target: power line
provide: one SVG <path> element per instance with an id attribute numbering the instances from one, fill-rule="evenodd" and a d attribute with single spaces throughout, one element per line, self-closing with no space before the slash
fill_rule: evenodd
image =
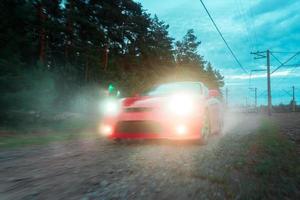
<path id="1" fill-rule="evenodd" d="M 280 78 L 279 77 L 279 81 L 278 79 L 277 81 L 273 86 L 273 88 L 277 88 L 277 87 L 282 81 L 288 79 L 286 78 L 291 78 L 287 76 L 285 76 Z M 267 90 L 265 90 L 259 94 L 258 97 L 258 98 L 261 97 L 266 94 Z M 296 65 L 290 72 L 291 73 L 296 69 Z"/>
<path id="2" fill-rule="evenodd" d="M 271 74 L 272 74 L 282 67 L 288 62 L 298 55 L 299 53 L 300 55 L 300 52 L 296 52 L 295 54 L 285 61 L 286 62 L 281 63 L 281 65 L 279 65 L 276 69 L 271 72 Z"/>
<path id="3" fill-rule="evenodd" d="M 254 37 L 254 40 L 256 49 L 258 49 L 257 45 L 258 43 L 258 39 L 255 25 L 254 21 L 253 6 L 248 4 L 248 8 L 249 6 L 248 11 L 250 12 L 246 12 L 251 19 L 250 18 L 250 23 L 252 26 L 252 31 L 254 34 L 253 33 Z M 248 3 L 251 1 L 245 1 Z"/>
<path id="4" fill-rule="evenodd" d="M 217 31 L 221 37 L 227 47 L 235 60 L 243 71 L 248 74 L 248 73 L 242 65 L 230 47 L 226 41 L 218 27 L 213 19 L 205 5 L 202 0 L 200 0 L 201 3 L 209 17 Z"/>
<path id="5" fill-rule="evenodd" d="M 249 20 L 247 20 L 245 13 L 245 9 L 243 5 L 242 4 L 241 0 L 235 0 L 236 2 L 237 11 L 238 11 L 240 18 L 242 18 L 244 23 L 244 26 L 243 27 L 245 31 L 248 34 L 245 34 L 247 38 L 248 43 L 251 50 L 252 51 L 254 51 L 255 47 L 254 49 L 254 44 L 253 40 L 251 40 L 249 27 L 250 27 L 249 24 L 250 26 Z"/>
<path id="6" fill-rule="evenodd" d="M 290 96 L 294 96 L 292 94 L 284 89 L 281 89 L 281 90 Z"/>
<path id="7" fill-rule="evenodd" d="M 273 86 L 273 88 L 277 88 L 277 87 L 282 81 L 288 79 L 286 78 L 291 78 L 287 76 L 285 76 L 280 78 L 279 78 Z M 295 72 L 293 71 L 298 67 L 300 67 L 300 65 L 294 65 L 292 70 L 290 70 L 290 72 L 289 73 Z M 258 96 L 259 97 L 263 96 L 267 91 L 268 90 L 265 90 L 261 92 Z"/>
<path id="8" fill-rule="evenodd" d="M 259 94 L 258 97 L 260 97 L 266 93 L 268 91 L 266 90 L 265 90 Z"/>
<path id="9" fill-rule="evenodd" d="M 252 72 L 257 72 L 266 71 L 266 69 L 255 69 L 250 71 L 249 80 L 249 87 L 251 87 L 251 84 Z"/>
<path id="10" fill-rule="evenodd" d="M 270 53 L 273 58 L 275 58 L 275 60 L 281 64 L 283 64 L 271 51 Z"/>
<path id="11" fill-rule="evenodd" d="M 276 85 L 273 85 L 274 89 L 275 87 L 276 89 L 279 84 L 280 83 L 284 80 L 291 77 L 285 76 L 280 78 L 276 81 L 278 82 L 274 84 Z M 293 73 L 296 68 L 300 66 L 296 65 L 291 68 L 294 68 L 290 70 L 289 73 Z"/>
<path id="12" fill-rule="evenodd" d="M 284 65 L 287 67 L 300 67 L 300 63 L 296 63 L 298 64 L 294 64 Z"/>
<path id="13" fill-rule="evenodd" d="M 291 52 L 287 51 L 285 52 L 283 51 L 272 51 L 272 53 L 276 53 L 281 54 L 279 53 L 284 54 L 294 54 L 300 52 L 298 51 Z"/>
<path id="14" fill-rule="evenodd" d="M 275 69 L 272 73 L 276 70 L 278 70 L 280 67 L 285 66 L 290 66 L 293 68 L 291 69 L 290 69 L 289 73 L 291 73 L 298 67 L 300 67 L 300 65 L 296 64 L 294 65 L 286 65 L 284 64 L 288 62 L 292 59 L 297 55 L 293 55 L 293 56 L 288 59 L 288 60 L 283 63 L 278 67 L 277 67 L 278 69 Z M 283 77 L 278 79 L 276 83 L 273 86 L 273 88 L 277 88 L 277 86 L 281 83 L 283 83 L 281 82 L 289 77 L 285 76 Z M 258 96 L 258 98 L 261 97 L 266 94 L 267 90 L 265 90 L 261 92 Z M 272 53 L 274 53 L 273 50 L 271 54 L 271 55 L 275 58 L 274 55 L 272 55 Z M 300 53 L 300 52 L 295 52 L 296 54 Z M 281 63 L 280 60 L 279 62 Z"/>

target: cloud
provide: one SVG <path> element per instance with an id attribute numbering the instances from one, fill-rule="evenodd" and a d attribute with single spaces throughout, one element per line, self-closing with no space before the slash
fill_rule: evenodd
<path id="1" fill-rule="evenodd" d="M 267 49 L 276 50 L 281 49 L 285 51 L 295 51 L 295 49 L 300 42 L 300 37 L 299 33 L 300 29 L 299 25 L 300 17 L 300 12 L 299 14 L 300 6 L 300 1 L 287 1 L 281 1 L 283 6 L 277 9 L 277 6 L 269 8 L 265 8 L 264 13 L 263 10 L 255 15 L 254 20 L 254 24 L 256 31 L 257 39 L 260 47 Z M 260 6 L 266 5 L 264 0 Z"/>
<path id="2" fill-rule="evenodd" d="M 292 70 L 284 70 L 286 71 L 274 72 L 272 75 L 272 77 L 282 77 L 289 76 L 291 71 Z M 248 79 L 246 80 L 250 79 L 250 75 L 245 75 L 246 74 L 242 75 L 235 75 L 229 76 L 226 78 L 231 79 L 243 79 L 241 80 Z M 251 79 L 264 78 L 266 78 L 267 74 L 265 73 L 261 74 L 257 74 L 251 75 Z"/>
<path id="3" fill-rule="evenodd" d="M 268 49 L 272 51 L 289 51 L 294 52 L 300 50 L 300 0 L 255 0 L 257 1 L 231 0 L 222 1 L 214 0 L 203 0 L 226 40 L 244 67 L 249 72 L 253 69 L 265 69 L 266 59 L 254 60 L 250 52 L 255 51 L 264 51 Z M 226 87 L 235 87 L 231 91 L 232 95 L 239 92 L 236 96 L 236 102 L 242 97 L 240 93 L 243 93 L 243 97 L 248 95 L 249 75 L 243 72 L 235 61 L 218 34 L 204 10 L 199 1 L 183 0 L 136 0 L 153 14 L 157 14 L 159 18 L 170 25 L 169 31 L 172 37 L 176 40 L 180 40 L 189 28 L 193 28 L 199 40 L 202 42 L 199 48 L 199 53 L 224 75 Z M 287 88 L 293 85 L 300 88 L 300 68 L 285 67 L 272 74 L 272 85 L 274 81 L 276 87 L 271 89 L 276 97 L 280 92 L 279 88 Z M 251 84 L 261 90 L 266 90 L 266 74 L 262 72 L 258 73 L 253 73 Z M 274 54 L 282 63 L 294 54 Z M 274 69 L 280 64 L 271 56 L 271 61 L 272 69 Z M 300 63 L 300 54 L 299 56 L 288 64 Z M 273 99 L 275 102 L 280 100 Z"/>
<path id="4" fill-rule="evenodd" d="M 296 3 L 296 1 L 294 0 L 262 0 L 254 6 L 252 8 L 252 14 L 255 15 L 266 14 L 264 13 L 272 12 L 280 10 L 280 11 L 284 9 L 292 4 Z"/>
<path id="5" fill-rule="evenodd" d="M 237 0 L 219 1 L 204 1 L 212 16 L 219 27 L 225 38 L 243 65 L 249 70 L 255 65 L 261 65 L 259 60 L 253 60 L 253 56 L 249 55 L 251 51 L 270 49 L 280 51 L 293 51 L 300 45 L 300 26 L 298 25 L 300 20 L 300 1 L 290 0 L 275 0 L 243 1 Z M 169 29 L 171 36 L 177 40 L 181 39 L 188 29 L 193 28 L 198 38 L 203 42 L 200 46 L 199 51 L 206 59 L 210 61 L 219 69 L 236 68 L 237 74 L 241 72 L 225 45 L 216 31 L 199 1 L 179 0 L 168 0 L 164 1 L 154 0 L 138 0 L 148 10 L 170 25 Z"/>

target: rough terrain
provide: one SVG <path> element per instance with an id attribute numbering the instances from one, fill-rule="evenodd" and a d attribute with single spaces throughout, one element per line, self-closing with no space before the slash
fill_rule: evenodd
<path id="1" fill-rule="evenodd" d="M 100 137 L 96 139 L 84 139 L 53 143 L 43 146 L 29 147 L 12 150 L 1 150 L 0 155 L 0 199 L 158 199 L 239 199 L 253 194 L 251 188 L 255 187 L 255 179 L 240 170 L 244 164 L 242 157 L 243 150 L 239 141 L 255 132 L 261 121 L 261 117 L 254 114 L 233 116 L 227 118 L 224 136 L 211 138 L 208 145 L 193 144 L 185 142 L 174 142 L 164 141 L 138 142 L 116 145 Z M 245 180 L 250 181 L 246 185 Z"/>
<path id="2" fill-rule="evenodd" d="M 272 117 L 277 124 L 280 128 L 281 133 L 286 135 L 292 141 L 297 145 L 299 151 L 300 149 L 300 113 L 274 113 Z"/>

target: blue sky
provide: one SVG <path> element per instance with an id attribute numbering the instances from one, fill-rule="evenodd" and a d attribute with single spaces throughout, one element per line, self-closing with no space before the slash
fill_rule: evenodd
<path id="1" fill-rule="evenodd" d="M 254 60 L 252 55 L 250 55 L 250 51 L 262 51 L 269 49 L 274 52 L 293 52 L 300 51 L 300 1 L 294 0 L 203 0 L 225 38 L 241 62 L 248 72 L 253 69 L 266 69 L 266 59 Z M 204 10 L 199 0 L 135 0 L 142 4 L 143 8 L 153 15 L 155 14 L 162 20 L 170 25 L 169 31 L 171 36 L 177 40 L 181 39 L 188 29 L 193 28 L 198 38 L 202 43 L 199 48 L 199 52 L 206 60 L 211 62 L 225 77 L 226 86 L 229 90 L 229 99 L 232 104 L 237 104 L 254 103 L 254 93 L 249 91 L 249 87 L 258 87 L 258 104 L 266 104 L 266 76 L 265 72 L 252 72 L 251 82 L 249 78 L 249 74 L 245 74 L 238 66 L 230 54 L 211 22 Z M 291 88 L 294 84 L 296 88 L 296 100 L 300 100 L 300 68 L 291 67 L 283 67 L 271 76 L 273 104 L 287 103 L 292 99 L 287 92 L 291 92 Z M 294 55 L 291 53 L 273 53 L 282 62 Z M 280 64 L 275 58 L 271 57 L 271 69 L 274 69 Z M 300 54 L 287 64 L 296 64 L 300 63 Z"/>

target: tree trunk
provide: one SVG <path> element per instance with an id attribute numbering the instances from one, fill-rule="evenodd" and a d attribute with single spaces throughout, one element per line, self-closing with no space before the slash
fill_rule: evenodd
<path id="1" fill-rule="evenodd" d="M 45 46 L 46 42 L 46 31 L 44 27 L 44 26 L 46 19 L 45 12 L 44 8 L 42 4 L 41 3 L 38 7 L 38 12 L 40 24 L 39 39 L 39 59 L 42 64 L 45 64 L 45 60 L 46 50 Z"/>
<path id="2" fill-rule="evenodd" d="M 89 58 L 87 57 L 85 71 L 85 81 L 88 82 L 89 80 Z"/>
<path id="3" fill-rule="evenodd" d="M 70 0 L 70 7 L 68 11 L 67 23 L 66 26 L 67 26 L 66 29 L 67 29 L 66 36 L 65 53 L 65 64 L 68 63 L 69 59 L 69 54 L 70 48 L 69 48 L 72 44 L 72 36 L 73 30 L 73 26 L 72 22 L 73 23 L 72 19 L 73 9 L 74 5 L 73 0 Z"/>
<path id="4" fill-rule="evenodd" d="M 108 52 L 109 54 L 108 44 L 106 44 L 104 50 L 104 71 L 107 71 L 108 61 Z"/>

